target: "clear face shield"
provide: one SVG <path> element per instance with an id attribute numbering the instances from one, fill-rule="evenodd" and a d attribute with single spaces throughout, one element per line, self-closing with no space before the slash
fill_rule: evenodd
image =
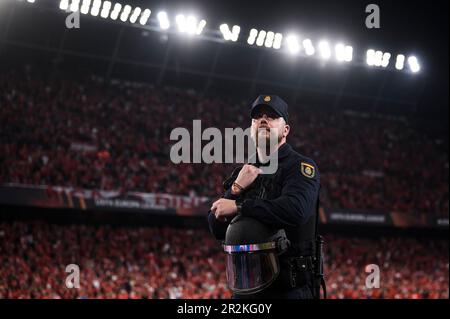
<path id="1" fill-rule="evenodd" d="M 236 294 L 253 294 L 263 290 L 273 283 L 280 273 L 280 268 L 278 256 L 279 252 L 275 241 L 271 241 L 267 243 L 243 245 L 223 245 L 226 256 L 226 271 L 228 287 Z"/>

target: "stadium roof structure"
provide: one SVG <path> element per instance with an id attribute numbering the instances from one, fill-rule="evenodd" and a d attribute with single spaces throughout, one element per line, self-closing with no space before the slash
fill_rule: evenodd
<path id="1" fill-rule="evenodd" d="M 89 71 L 110 78 L 123 78 L 181 87 L 189 87 L 208 95 L 240 96 L 250 101 L 259 93 L 266 92 L 282 95 L 290 102 L 317 103 L 338 109 L 343 103 L 347 108 L 380 113 L 426 116 L 442 120 L 448 116 L 448 2 L 442 1 L 418 5 L 408 1 L 376 1 L 380 11 L 380 28 L 368 28 L 365 24 L 367 3 L 360 1 L 298 1 L 294 2 L 272 1 L 149 1 L 119 0 L 110 2 L 101 0 L 5 0 L 0 2 L 0 59 L 8 65 L 38 64 L 47 68 Z M 368 58 L 370 49 L 376 54 L 389 53 L 390 59 L 388 67 L 370 65 Z M 351 46 L 352 54 L 349 61 L 336 61 L 334 45 Z M 81 11 L 79 28 L 66 28 L 67 16 L 77 10 Z M 298 48 L 286 42 L 290 35 L 299 36 Z M 404 55 L 404 70 L 395 69 L 399 54 Z M 415 73 L 409 57 L 415 57 L 421 70 Z M 308 38 L 317 52 L 308 54 Z M 287 49 L 301 52 L 290 55 Z"/>

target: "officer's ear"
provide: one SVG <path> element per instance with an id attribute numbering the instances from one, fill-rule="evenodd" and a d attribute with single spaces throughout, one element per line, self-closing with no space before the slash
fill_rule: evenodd
<path id="1" fill-rule="evenodd" d="M 284 127 L 284 134 L 283 132 L 284 137 L 287 137 L 290 131 L 290 126 L 287 124 L 285 124 Z"/>

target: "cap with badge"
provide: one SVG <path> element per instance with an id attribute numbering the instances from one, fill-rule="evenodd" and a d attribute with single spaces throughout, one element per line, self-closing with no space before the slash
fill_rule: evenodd
<path id="1" fill-rule="evenodd" d="M 260 95 L 254 102 L 251 107 L 251 116 L 253 117 L 254 114 L 258 111 L 260 107 L 264 106 L 268 106 L 281 117 L 283 117 L 287 124 L 289 119 L 288 110 L 287 112 L 288 107 L 287 103 L 282 99 L 276 95 Z"/>

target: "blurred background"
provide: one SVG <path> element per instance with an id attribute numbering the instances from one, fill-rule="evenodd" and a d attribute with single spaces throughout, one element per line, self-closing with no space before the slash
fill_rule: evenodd
<path id="1" fill-rule="evenodd" d="M 179 126 L 192 131 L 192 120 L 201 119 L 203 128 L 249 127 L 249 106 L 259 94 L 277 94 L 288 102 L 292 128 L 288 140 L 295 150 L 315 160 L 321 173 L 320 231 L 325 237 L 325 274 L 329 298 L 449 298 L 448 101 L 448 2 L 438 0 L 432 4 L 398 1 L 378 1 L 380 28 L 366 27 L 366 1 L 244 1 L 204 1 L 0 0 L 0 265 L 0 298 L 228 298 L 232 295 L 226 286 L 224 257 L 220 244 L 208 233 L 206 216 L 210 203 L 223 193 L 222 182 L 233 170 L 234 164 L 174 164 L 170 159 L 170 131 Z M 381 267 L 380 288 L 365 288 L 366 268 L 371 263 Z M 69 263 L 80 267 L 80 288 L 66 288 L 65 281 Z"/>

